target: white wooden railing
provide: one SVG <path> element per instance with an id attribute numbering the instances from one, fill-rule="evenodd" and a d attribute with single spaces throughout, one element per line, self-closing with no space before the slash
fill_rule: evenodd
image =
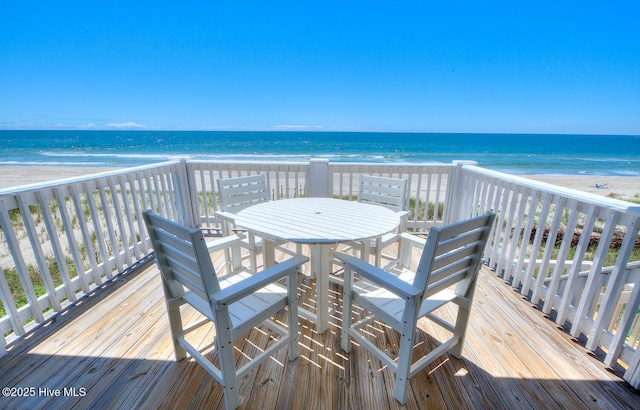
<path id="1" fill-rule="evenodd" d="M 150 247 L 144 226 L 141 211 L 150 208 L 169 217 L 179 220 L 185 220 L 184 208 L 189 198 L 180 196 L 185 191 L 186 173 L 183 164 L 174 162 L 103 174 L 11 189 L 0 190 L 0 259 L 3 273 L 0 277 L 0 297 L 5 313 L 0 319 L 0 357 L 6 348 L 6 343 L 45 322 L 48 318 L 68 305 L 89 294 L 115 276 L 146 261 L 150 253 Z M 11 286 L 12 281 L 20 284 Z"/>
<path id="2" fill-rule="evenodd" d="M 514 287 L 576 337 L 584 339 L 588 350 L 606 352 L 605 363 L 611 365 L 617 362 L 627 367 L 625 378 L 636 388 L 640 386 L 639 310 L 640 298 L 640 264 L 632 254 L 638 234 L 640 212 L 633 204 L 574 191 L 480 168 L 469 162 L 446 164 L 396 164 L 330 163 L 324 160 L 272 163 L 181 161 L 127 169 L 46 184 L 0 190 L 0 261 L 4 273 L 0 277 L 0 299 L 6 313 L 0 319 L 0 357 L 13 340 L 35 330 L 55 314 L 118 275 L 148 262 L 151 251 L 141 217 L 142 210 L 149 208 L 180 222 L 218 232 L 219 225 L 214 213 L 218 208 L 216 179 L 265 172 L 273 200 L 304 196 L 331 196 L 355 200 L 360 174 L 371 174 L 405 178 L 409 180 L 411 203 L 408 230 L 418 232 L 490 210 L 499 212 L 493 238 L 486 253 L 488 263 Z M 22 289 L 12 296 L 10 288 Z M 572 242 L 573 232 L 582 234 Z"/>
<path id="3" fill-rule="evenodd" d="M 490 266 L 530 301 L 555 320 L 558 325 L 565 326 L 573 337 L 584 339 L 586 348 L 594 352 L 604 352 L 604 363 L 613 367 L 618 361 L 628 366 L 624 378 L 637 388 L 640 387 L 640 263 L 638 259 L 638 235 L 640 227 L 640 207 L 630 203 L 562 188 L 472 166 L 466 166 L 461 169 L 454 195 L 459 202 L 458 213 L 453 219 L 461 219 L 491 210 L 499 212 L 492 239 L 486 253 Z"/>
<path id="4" fill-rule="evenodd" d="M 309 163 L 305 162 L 289 162 L 267 163 L 189 161 L 187 165 L 191 190 L 192 215 L 194 224 L 210 228 L 216 228 L 220 226 L 214 214 L 218 209 L 216 179 L 263 173 L 266 177 L 273 200 L 304 196 L 327 197 L 337 197 L 352 200 L 357 198 L 359 179 L 360 174 L 369 174 L 408 179 L 411 214 L 407 226 L 412 231 L 426 231 L 432 226 L 440 226 L 447 217 L 448 204 L 445 200 L 452 176 L 459 166 L 457 162 L 453 164 L 436 164 L 386 165 L 367 163 L 330 163 L 326 160 L 314 160 Z"/>

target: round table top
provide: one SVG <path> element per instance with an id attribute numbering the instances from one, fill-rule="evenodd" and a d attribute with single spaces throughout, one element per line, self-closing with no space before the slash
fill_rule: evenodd
<path id="1" fill-rule="evenodd" d="M 331 198 L 295 198 L 265 202 L 251 206 L 237 213 L 235 220 L 237 226 L 250 230 L 267 238 L 283 240 L 291 242 L 309 244 L 320 244 L 341 243 L 378 237 L 395 230 L 400 223 L 400 218 L 394 211 L 382 206 Z"/>

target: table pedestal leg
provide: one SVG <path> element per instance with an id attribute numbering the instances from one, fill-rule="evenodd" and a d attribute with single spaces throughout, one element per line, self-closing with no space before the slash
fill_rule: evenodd
<path id="1" fill-rule="evenodd" d="M 265 268 L 271 267 L 275 265 L 275 252 L 276 242 L 269 240 L 264 240 L 262 241 L 263 245 L 263 260 Z"/>
<path id="2" fill-rule="evenodd" d="M 304 309 L 299 307 L 299 311 L 300 315 L 315 322 L 316 324 L 316 329 L 318 333 L 323 333 L 329 328 L 329 295 L 328 293 L 330 268 L 332 261 L 332 256 L 336 246 L 335 244 L 310 245 L 311 257 L 311 277 L 316 279 L 316 313 L 314 314 Z"/>

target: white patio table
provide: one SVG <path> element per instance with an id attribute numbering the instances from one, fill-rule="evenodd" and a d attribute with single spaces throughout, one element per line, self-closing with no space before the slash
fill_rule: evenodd
<path id="1" fill-rule="evenodd" d="M 333 253 L 338 244 L 377 238 L 396 229 L 400 222 L 398 215 L 393 211 L 382 206 L 367 204 L 354 201 L 326 198 L 297 198 L 271 201 L 251 206 L 237 213 L 235 220 L 236 225 L 251 231 L 262 237 L 265 246 L 273 247 L 275 242 L 283 241 L 309 245 L 311 252 L 311 270 L 316 279 L 316 314 L 300 307 L 300 314 L 316 323 L 317 332 L 322 333 L 328 329 L 329 310 L 328 305 L 328 285 Z M 265 264 L 269 266 L 273 264 L 273 249 L 266 249 L 264 254 L 266 259 Z"/>

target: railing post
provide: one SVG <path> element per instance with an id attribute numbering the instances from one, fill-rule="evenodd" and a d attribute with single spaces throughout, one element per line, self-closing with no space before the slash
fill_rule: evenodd
<path id="1" fill-rule="evenodd" d="M 307 188 L 306 197 L 332 197 L 333 188 L 332 180 L 332 176 L 329 171 L 329 163 L 328 159 L 311 159 L 307 171 Z"/>
<path id="2" fill-rule="evenodd" d="M 462 170 L 463 166 L 468 165 L 476 166 L 479 164 L 475 161 L 461 160 L 455 160 L 451 163 L 456 166 L 451 176 L 451 180 L 447 184 L 445 213 L 443 217 L 443 224 L 445 225 L 462 220 L 469 216 L 465 212 L 464 205 L 467 201 L 461 199 L 465 196 L 462 174 Z"/>

